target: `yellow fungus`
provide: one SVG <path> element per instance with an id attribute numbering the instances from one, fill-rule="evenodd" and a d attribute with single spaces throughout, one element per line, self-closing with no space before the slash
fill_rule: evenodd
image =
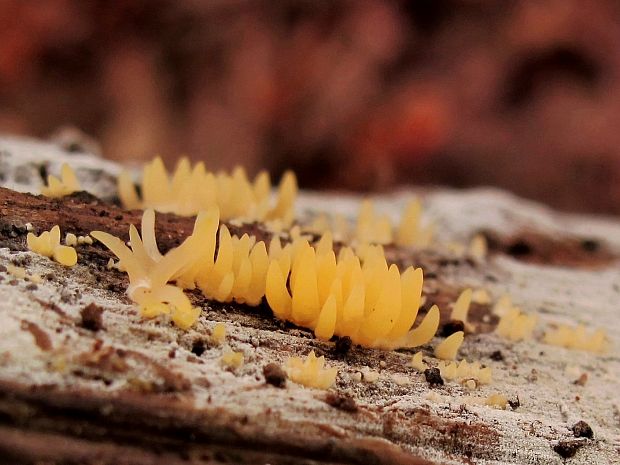
<path id="1" fill-rule="evenodd" d="M 328 339 L 333 335 L 349 336 L 353 342 L 369 347 L 389 348 L 409 347 L 427 342 L 437 330 L 439 313 L 437 309 L 430 312 L 418 329 L 411 330 L 420 306 L 423 276 L 421 269 L 409 268 L 401 275 L 396 265 L 388 267 L 381 247 L 364 247 L 364 265 L 349 248 L 342 248 L 337 259 L 331 249 L 331 235 L 325 235 L 315 249 L 302 239 L 297 239 L 285 253 L 278 241 L 272 241 L 269 254 L 271 259 L 267 272 L 265 290 L 267 301 L 277 317 L 313 329 L 317 338 Z"/>
<path id="2" fill-rule="evenodd" d="M 320 389 L 327 389 L 334 384 L 338 371 L 336 367 L 328 368 L 325 367 L 325 360 L 323 356 L 317 358 L 312 350 L 305 359 L 294 357 L 288 359 L 285 365 L 286 370 L 289 378 L 294 382 L 308 387 L 312 387 Z"/>
<path id="3" fill-rule="evenodd" d="M 486 289 L 477 289 L 472 292 L 471 299 L 471 301 L 478 304 L 487 305 L 491 303 L 491 297 L 489 293 Z"/>
<path id="4" fill-rule="evenodd" d="M 472 290 L 468 288 L 462 291 L 454 305 L 450 318 L 453 320 L 459 320 L 463 322 L 467 326 L 467 317 L 470 305 L 472 298 Z"/>
<path id="5" fill-rule="evenodd" d="M 271 185 L 267 173 L 261 171 L 253 183 L 249 181 L 245 172 L 241 167 L 235 168 L 231 174 L 222 173 L 214 174 L 206 170 L 204 163 L 200 162 L 193 167 L 187 158 L 181 158 L 172 174 L 168 173 L 161 158 L 157 157 L 143 168 L 141 187 L 143 197 L 139 196 L 131 176 L 125 172 L 118 177 L 118 186 L 119 196 L 124 206 L 129 209 L 152 208 L 158 211 L 174 213 L 185 216 L 195 215 L 199 212 L 218 207 L 222 219 L 227 220 L 238 218 L 249 221 L 261 220 L 268 221 L 278 220 L 288 225 L 292 222 L 294 203 L 297 193 L 297 183 L 294 175 L 290 172 L 285 173 L 280 184 L 275 205 L 270 206 L 270 197 Z"/>
<path id="6" fill-rule="evenodd" d="M 211 333 L 210 341 L 214 343 L 220 345 L 225 341 L 226 335 L 226 327 L 224 323 L 218 321 L 215 325 Z"/>
<path id="7" fill-rule="evenodd" d="M 492 381 L 492 371 L 490 367 L 481 367 L 479 362 L 468 363 L 465 359 L 459 362 L 448 362 L 440 361 L 438 365 L 442 378 L 449 380 L 454 380 L 465 383 L 469 380 L 473 380 L 478 384 L 490 384 Z"/>
<path id="8" fill-rule="evenodd" d="M 575 327 L 571 327 L 564 325 L 560 325 L 557 329 L 548 331 L 544 337 L 544 342 L 548 344 L 574 349 L 588 351 L 596 353 L 603 353 L 607 351 L 609 347 L 609 341 L 604 330 L 600 329 L 595 331 L 587 331 L 583 325 L 579 325 Z"/>
<path id="9" fill-rule="evenodd" d="M 395 234 L 395 243 L 400 246 L 414 247 L 426 247 L 431 243 L 432 239 L 434 226 L 431 224 L 425 227 L 421 227 L 421 219 L 422 205 L 418 199 L 414 199 L 408 203 L 402 216 L 400 225 L 398 227 Z"/>
<path id="10" fill-rule="evenodd" d="M 7 266 L 6 264 L 7 272 L 16 278 L 21 279 L 25 279 L 27 276 L 27 272 L 25 268 L 17 266 L 10 264 L 8 264 Z"/>
<path id="11" fill-rule="evenodd" d="M 53 255 L 54 260 L 61 264 L 65 266 L 74 266 L 77 262 L 77 254 L 74 248 L 65 246 L 59 246 L 55 248 Z"/>
<path id="12" fill-rule="evenodd" d="M 412 367 L 421 372 L 425 371 L 428 367 L 428 366 L 423 360 L 423 356 L 422 352 L 416 352 L 416 353 L 412 358 L 409 364 Z"/>
<path id="13" fill-rule="evenodd" d="M 244 356 L 242 352 L 235 352 L 227 346 L 224 350 L 220 360 L 223 365 L 233 369 L 239 368 L 243 366 L 244 360 Z"/>
<path id="14" fill-rule="evenodd" d="M 533 315 L 522 313 L 518 307 L 513 307 L 505 311 L 505 313 L 501 316 L 495 331 L 499 335 L 512 341 L 518 341 L 531 338 L 533 331 L 538 320 L 537 315 Z"/>
<path id="15" fill-rule="evenodd" d="M 62 265 L 70 267 L 77 263 L 77 254 L 74 248 L 67 246 L 60 245 L 60 229 L 57 224 L 49 231 L 44 231 L 39 237 L 32 233 L 28 233 L 27 238 L 27 245 L 30 250 L 41 255 L 52 258 Z"/>
<path id="16" fill-rule="evenodd" d="M 373 370 L 368 367 L 363 367 L 362 370 L 362 378 L 364 382 L 370 383 L 374 383 L 379 380 L 380 374 L 378 371 Z"/>
<path id="17" fill-rule="evenodd" d="M 54 198 L 62 197 L 81 190 L 80 184 L 76 177 L 75 173 L 69 165 L 65 163 L 61 168 L 61 177 L 59 179 L 52 175 L 48 175 L 47 186 L 41 187 L 41 192 L 44 196 Z"/>
<path id="18" fill-rule="evenodd" d="M 65 245 L 74 247 L 75 246 L 77 245 L 77 238 L 75 234 L 71 233 L 67 233 L 65 237 Z"/>
<path id="19" fill-rule="evenodd" d="M 488 406 L 505 410 L 508 402 L 507 398 L 504 395 L 496 393 L 489 396 L 485 399 L 485 404 Z"/>
<path id="20" fill-rule="evenodd" d="M 473 237 L 470 243 L 468 249 L 468 255 L 478 261 L 482 261 L 486 258 L 488 251 L 487 241 L 483 235 L 478 234 Z"/>
<path id="21" fill-rule="evenodd" d="M 171 313 L 172 319 L 179 327 L 188 328 L 198 319 L 199 309 L 193 308 L 188 298 L 179 287 L 169 285 L 168 282 L 175 280 L 188 270 L 192 270 L 196 260 L 202 258 L 204 248 L 208 247 L 202 237 L 208 236 L 211 225 L 209 221 L 210 216 L 205 213 L 198 216 L 193 233 L 178 247 L 171 250 L 164 256 L 160 254 L 154 241 L 154 213 L 148 209 L 143 216 L 142 239 L 132 225 L 130 228 L 131 250 L 119 239 L 105 232 L 95 231 L 90 234 L 111 250 L 120 259 L 119 264 L 127 271 L 129 278 L 128 296 L 139 305 L 143 316 L 152 317 L 162 314 Z"/>
<path id="22" fill-rule="evenodd" d="M 458 331 L 449 336 L 436 347 L 434 352 L 436 357 L 443 360 L 452 360 L 456 358 L 456 355 L 464 339 L 464 331 Z"/>
<path id="23" fill-rule="evenodd" d="M 492 311 L 494 314 L 501 317 L 502 316 L 511 309 L 513 308 L 512 300 L 510 294 L 503 294 L 497 301 L 494 305 Z"/>

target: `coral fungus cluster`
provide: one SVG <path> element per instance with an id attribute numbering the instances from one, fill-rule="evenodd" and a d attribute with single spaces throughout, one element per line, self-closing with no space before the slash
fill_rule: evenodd
<path id="1" fill-rule="evenodd" d="M 557 329 L 548 331 L 544 337 L 544 341 L 549 344 L 574 349 L 588 351 L 598 353 L 602 353 L 607 351 L 609 343 L 604 330 L 588 331 L 582 324 L 575 327 L 571 327 L 564 325 L 560 325 Z"/>
<path id="2" fill-rule="evenodd" d="M 399 224 L 395 226 L 387 215 L 376 213 L 373 201 L 367 200 L 362 202 L 353 228 L 345 218 L 337 215 L 331 218 L 324 215 L 317 215 L 307 227 L 308 230 L 318 233 L 332 232 L 336 239 L 353 244 L 358 247 L 370 244 L 389 244 L 394 243 L 400 246 L 413 247 L 426 247 L 431 243 L 434 231 L 434 224 L 423 225 L 421 219 L 422 206 L 418 198 L 409 202 L 405 208 Z"/>
<path id="3" fill-rule="evenodd" d="M 286 371 L 290 379 L 295 382 L 304 386 L 322 389 L 327 389 L 334 384 L 338 372 L 336 367 L 326 368 L 324 356 L 317 357 L 312 350 L 305 359 L 294 357 L 288 359 L 286 365 Z"/>
<path id="4" fill-rule="evenodd" d="M 139 209 L 152 208 L 160 212 L 167 212 L 185 216 L 192 216 L 215 207 L 219 209 L 222 220 L 237 218 L 249 221 L 262 220 L 278 220 L 288 225 L 292 222 L 294 204 L 297 194 L 297 183 L 293 172 L 286 172 L 281 181 L 275 206 L 271 201 L 271 184 L 268 173 L 262 171 L 251 183 L 242 167 L 238 167 L 230 174 L 222 172 L 214 173 L 207 171 L 203 161 L 192 167 L 187 158 L 181 158 L 172 174 L 168 173 L 161 158 L 158 157 L 144 166 L 140 188 L 141 196 L 139 196 L 129 172 L 122 172 L 118 179 L 119 195 L 124 206 L 130 209 Z"/>
<path id="5" fill-rule="evenodd" d="M 423 276 L 421 269 L 408 268 L 401 274 L 396 265 L 388 265 L 381 247 L 376 247 L 361 260 L 350 248 L 342 248 L 337 258 L 333 251 L 330 236 L 328 232 L 314 249 L 307 241 L 299 240 L 290 248 L 291 260 L 271 262 L 267 273 L 266 292 L 267 301 L 277 317 L 313 329 L 317 337 L 327 340 L 334 335 L 350 337 L 353 342 L 369 347 L 393 348 L 398 347 L 414 347 L 428 342 L 435 334 L 439 321 L 439 310 L 434 306 L 417 328 L 409 331 L 415 320 L 420 306 Z"/>

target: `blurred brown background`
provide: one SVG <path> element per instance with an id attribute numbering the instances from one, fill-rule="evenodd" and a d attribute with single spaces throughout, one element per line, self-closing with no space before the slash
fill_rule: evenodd
<path id="1" fill-rule="evenodd" d="M 74 125 L 99 141 L 106 156 L 117 159 L 146 160 L 159 153 L 171 161 L 181 153 L 205 160 L 212 169 L 243 163 L 251 173 L 264 166 L 276 176 L 288 167 L 296 169 L 302 187 L 378 190 L 413 183 L 459 186 L 496 185 L 564 209 L 620 214 L 620 3 L 616 0 L 420 0 L 416 1 L 308 0 L 124 0 L 0 0 L 0 131 L 47 137 L 62 125 Z"/>

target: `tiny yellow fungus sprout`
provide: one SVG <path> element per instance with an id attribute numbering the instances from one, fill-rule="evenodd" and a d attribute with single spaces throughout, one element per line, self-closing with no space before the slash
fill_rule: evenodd
<path id="1" fill-rule="evenodd" d="M 461 345 L 464 339 L 464 331 L 457 331 L 448 337 L 443 341 L 436 347 L 434 352 L 436 357 L 443 360 L 454 360 Z"/>
<path id="2" fill-rule="evenodd" d="M 514 307 L 513 305 L 511 297 L 509 294 L 503 294 L 497 301 L 494 305 L 492 311 L 494 314 L 501 317 Z"/>
<path id="3" fill-rule="evenodd" d="M 27 272 L 25 268 L 17 266 L 10 264 L 9 263 L 6 267 L 9 274 L 10 274 L 16 278 L 21 279 L 25 279 L 27 276 Z"/>
<path id="4" fill-rule="evenodd" d="M 77 254 L 74 248 L 67 246 L 60 245 L 60 229 L 57 224 L 49 231 L 44 231 L 39 237 L 32 233 L 28 233 L 27 238 L 27 245 L 29 250 L 52 259 L 63 265 L 69 267 L 74 266 L 77 262 Z"/>
<path id="5" fill-rule="evenodd" d="M 215 174 L 207 171 L 203 162 L 199 162 L 193 168 L 188 158 L 181 158 L 171 176 L 167 171 L 161 158 L 157 157 L 150 163 L 146 164 L 143 170 L 141 189 L 143 198 L 139 197 L 130 174 L 124 171 L 118 178 L 119 195 L 124 206 L 131 209 L 152 208 L 161 212 L 168 212 L 186 216 L 195 215 L 199 212 L 217 207 L 223 220 L 239 218 L 249 221 L 262 220 L 267 221 L 279 219 L 288 225 L 293 221 L 294 205 L 297 194 L 297 183 L 293 172 L 286 172 L 281 180 L 275 205 L 271 205 L 271 184 L 267 172 L 261 172 L 251 183 L 242 167 L 236 168 L 230 175 L 222 172 Z"/>
<path id="6" fill-rule="evenodd" d="M 465 359 L 459 362 L 439 362 L 438 367 L 440 371 L 442 378 L 449 380 L 465 381 L 471 379 L 475 380 L 479 384 L 490 384 L 492 380 L 492 369 L 489 367 L 482 368 L 479 362 L 468 363 Z"/>
<path id="7" fill-rule="evenodd" d="M 524 313 L 516 306 L 504 311 L 504 312 L 500 319 L 495 331 L 501 336 L 515 342 L 531 338 L 538 319 L 538 315 Z"/>
<path id="8" fill-rule="evenodd" d="M 244 363 L 244 356 L 242 352 L 236 352 L 229 348 L 231 347 L 225 347 L 221 359 L 221 363 L 226 366 L 235 369 L 240 368 Z"/>
<path id="9" fill-rule="evenodd" d="M 65 239 L 65 245 L 69 246 L 74 247 L 78 244 L 77 236 L 75 234 L 71 233 L 67 233 Z"/>
<path id="10" fill-rule="evenodd" d="M 587 331 L 583 324 L 576 327 L 571 327 L 564 325 L 560 325 L 556 330 L 552 330 L 547 332 L 544 337 L 544 342 L 548 344 L 574 349 L 599 353 L 604 353 L 608 350 L 609 344 L 605 331 L 601 329 L 591 332 Z"/>
<path id="11" fill-rule="evenodd" d="M 489 293 L 486 289 L 477 289 L 472 292 L 471 299 L 471 301 L 478 304 L 487 305 L 491 303 L 491 297 Z"/>
<path id="12" fill-rule="evenodd" d="M 508 401 L 506 397 L 501 394 L 497 393 L 489 396 L 485 399 L 485 404 L 488 406 L 505 410 L 507 406 Z"/>
<path id="13" fill-rule="evenodd" d="M 218 321 L 215 325 L 212 331 L 210 340 L 214 343 L 220 345 L 225 341 L 226 335 L 226 327 L 224 323 Z"/>
<path id="14" fill-rule="evenodd" d="M 416 318 L 420 304 L 423 277 L 421 269 L 408 268 L 402 275 L 395 264 L 388 267 L 382 248 L 376 248 L 367 253 L 362 266 L 360 259 L 348 248 L 342 248 L 337 259 L 331 247 L 331 235 L 325 235 L 315 249 L 304 240 L 297 240 L 290 248 L 278 250 L 279 260 L 272 259 L 268 267 L 265 292 L 266 298 L 276 317 L 313 329 L 319 339 L 328 340 L 334 335 L 350 337 L 353 342 L 368 347 L 390 348 L 401 347 L 414 347 L 428 342 L 435 334 L 439 321 L 439 310 L 434 306 L 416 329 L 409 331 Z"/>
<path id="15" fill-rule="evenodd" d="M 421 222 L 422 205 L 418 199 L 414 199 L 408 203 L 402 216 L 401 222 L 395 233 L 395 243 L 400 246 L 413 247 L 428 247 L 431 243 L 434 232 L 434 224 L 430 223 L 427 227 L 422 227 Z"/>
<path id="16" fill-rule="evenodd" d="M 468 248 L 468 255 L 474 259 L 478 261 L 482 261 L 486 258 L 488 251 L 487 241 L 484 236 L 480 234 L 476 234 L 471 241 Z"/>
<path id="17" fill-rule="evenodd" d="M 451 315 L 451 320 L 458 320 L 463 322 L 465 329 L 469 332 L 473 332 L 474 328 L 467 320 L 469 310 L 472 299 L 472 290 L 468 288 L 461 292 L 454 305 Z"/>
<path id="18" fill-rule="evenodd" d="M 422 352 L 417 352 L 412 358 L 409 364 L 412 367 L 421 372 L 425 371 L 428 367 L 428 366 L 423 360 L 423 356 Z"/>
<path id="19" fill-rule="evenodd" d="M 324 213 L 317 215 L 305 229 L 320 234 L 330 231 L 335 239 L 352 243 L 358 249 L 369 244 L 384 244 L 395 243 L 400 246 L 411 247 L 425 247 L 429 245 L 432 239 L 434 228 L 433 224 L 422 228 L 420 219 L 421 213 L 421 205 L 418 199 L 408 202 L 399 225 L 394 227 L 388 216 L 377 214 L 373 202 L 365 199 L 361 204 L 354 228 L 351 227 L 345 217 L 337 214 L 330 217 Z"/>
<path id="20" fill-rule="evenodd" d="M 296 383 L 309 387 L 321 389 L 327 389 L 332 386 L 335 382 L 338 371 L 336 367 L 328 368 L 325 367 L 325 360 L 323 356 L 317 358 L 312 350 L 305 359 L 294 357 L 290 358 L 286 361 L 285 368 L 289 378 Z"/>
<path id="21" fill-rule="evenodd" d="M 61 166 L 61 178 L 59 179 L 52 175 L 48 175 L 48 185 L 41 188 L 41 192 L 44 196 L 52 198 L 59 198 L 80 190 L 82 189 L 73 169 L 66 163 Z"/>
<path id="22" fill-rule="evenodd" d="M 375 244 L 390 244 L 393 240 L 392 225 L 387 215 L 376 215 L 373 203 L 369 200 L 364 200 L 361 205 L 357 220 L 355 234 L 355 239 L 359 245 L 374 243 Z"/>

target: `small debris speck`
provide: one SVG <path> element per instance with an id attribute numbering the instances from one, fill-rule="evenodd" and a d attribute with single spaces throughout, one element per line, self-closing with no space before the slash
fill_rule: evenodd
<path id="1" fill-rule="evenodd" d="M 441 334 L 442 337 L 448 337 L 453 334 L 460 331 L 464 331 L 464 322 L 460 320 L 450 320 L 442 327 Z"/>
<path id="2" fill-rule="evenodd" d="M 508 400 L 508 403 L 513 411 L 520 407 L 520 400 L 518 396 L 516 396 L 515 400 Z"/>
<path id="3" fill-rule="evenodd" d="M 191 352 L 195 355 L 199 357 L 206 351 L 206 347 L 204 342 L 202 339 L 198 339 L 194 341 L 192 345 Z"/>
<path id="4" fill-rule="evenodd" d="M 329 392 L 324 399 L 327 404 L 337 409 L 347 412 L 353 413 L 358 411 L 358 407 L 354 399 L 350 396 L 346 394 Z"/>
<path id="5" fill-rule="evenodd" d="M 444 381 L 442 377 L 438 368 L 434 367 L 433 368 L 429 368 L 424 371 L 425 379 L 431 386 L 435 386 L 444 385 Z"/>
<path id="6" fill-rule="evenodd" d="M 269 363 L 263 367 L 263 373 L 265 377 L 265 380 L 267 383 L 279 388 L 285 387 L 286 383 L 287 375 L 285 371 L 278 364 L 274 363 Z"/>
<path id="7" fill-rule="evenodd" d="M 585 443 L 579 440 L 564 440 L 559 442 L 553 446 L 553 450 L 565 459 L 573 457 L 576 453 L 578 449 L 582 447 Z"/>
<path id="8" fill-rule="evenodd" d="M 103 308 L 93 303 L 92 303 L 84 307 L 80 312 L 81 319 L 80 326 L 91 331 L 96 332 L 102 329 L 104 329 L 102 320 Z"/>
<path id="9" fill-rule="evenodd" d="M 334 349 L 336 354 L 339 355 L 346 355 L 350 350 L 352 346 L 352 341 L 349 336 L 345 336 L 337 339 L 335 343 Z"/>
<path id="10" fill-rule="evenodd" d="M 504 357 L 501 351 L 500 350 L 496 350 L 490 354 L 490 358 L 495 361 L 503 361 L 504 359 Z"/>
<path id="11" fill-rule="evenodd" d="M 575 437 L 580 438 L 587 438 L 592 439 L 594 436 L 593 430 L 591 428 L 587 423 L 582 420 L 578 422 L 571 428 Z"/>
<path id="12" fill-rule="evenodd" d="M 579 377 L 579 378 L 574 381 L 573 384 L 581 386 L 585 386 L 588 380 L 588 374 L 586 373 L 582 373 Z"/>

